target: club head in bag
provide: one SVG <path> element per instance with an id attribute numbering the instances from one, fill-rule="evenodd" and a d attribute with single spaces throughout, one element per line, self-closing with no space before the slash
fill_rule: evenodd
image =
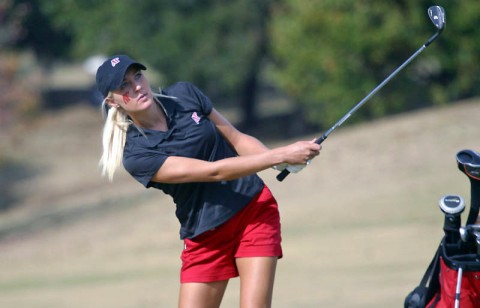
<path id="1" fill-rule="evenodd" d="M 475 240 L 476 244 L 480 246 L 480 225 L 467 225 L 465 226 L 460 228 L 459 231 L 461 239 L 464 242 L 468 242 L 472 240 Z"/>
<path id="2" fill-rule="evenodd" d="M 432 6 L 428 8 L 428 14 L 431 20 L 439 32 L 443 30 L 446 24 L 445 12 L 442 6 Z"/>
<path id="3" fill-rule="evenodd" d="M 468 241 L 470 237 L 469 238 L 469 233 L 466 227 L 461 227 L 459 230 L 460 237 L 463 242 L 467 242 Z"/>
<path id="4" fill-rule="evenodd" d="M 470 179 L 476 181 L 480 181 L 480 153 L 472 150 L 463 150 L 457 153 L 456 158 L 459 170 L 466 174 Z"/>
<path id="5" fill-rule="evenodd" d="M 439 202 L 439 206 L 442 211 L 446 214 L 455 215 L 459 215 L 464 211 L 465 207 L 465 203 L 464 198 L 458 195 L 446 195 L 441 198 Z"/>
<path id="6" fill-rule="evenodd" d="M 445 215 L 444 224 L 443 228 L 445 233 L 445 244 L 453 244 L 458 242 L 459 238 L 459 229 L 461 225 L 461 214 L 465 208 L 465 203 L 464 198 L 458 195 L 447 195 L 440 198 L 439 206 L 442 211 Z"/>
<path id="7" fill-rule="evenodd" d="M 457 153 L 456 157 L 458 169 L 468 177 L 471 185 L 471 204 L 470 209 L 467 220 L 467 224 L 474 224 L 478 219 L 480 208 L 480 153 L 472 150 L 466 149 L 468 150 L 463 150 Z"/>

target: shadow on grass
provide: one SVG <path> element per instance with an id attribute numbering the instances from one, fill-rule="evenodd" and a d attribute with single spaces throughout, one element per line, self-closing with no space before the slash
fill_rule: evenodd
<path id="1" fill-rule="evenodd" d="M 96 90 L 96 86 L 92 85 L 91 87 L 78 89 L 76 88 L 71 88 L 49 89 L 44 91 L 41 98 L 42 102 L 42 108 L 46 110 L 59 109 L 69 106 L 73 104 L 87 104 L 95 107 L 100 106 L 102 99 L 100 93 Z"/>
<path id="2" fill-rule="evenodd" d="M 307 134 L 311 134 L 319 132 L 319 126 L 308 124 L 305 120 L 302 111 L 298 110 L 292 110 L 284 113 L 260 117 L 253 123 L 234 123 L 241 131 L 254 136 L 265 142 L 280 142 L 287 139 L 293 139 Z M 42 96 L 42 106 L 45 110 L 60 109 L 73 104 L 87 104 L 95 108 L 99 108 L 103 99 L 100 94 L 96 89 L 95 84 L 90 87 L 82 89 L 67 88 L 61 89 L 51 89 L 44 92 Z"/>
<path id="3" fill-rule="evenodd" d="M 289 139 L 302 138 L 306 135 L 321 133 L 319 126 L 308 124 L 304 119 L 302 115 L 297 112 L 287 112 L 289 113 L 278 114 L 270 116 L 265 116 L 259 119 L 253 124 L 238 124 L 237 127 L 243 132 L 256 137 L 263 142 L 281 142 Z"/>
<path id="4" fill-rule="evenodd" d="M 16 221 L 10 224 L 7 223 L 0 226 L 0 242 L 7 239 L 39 232 L 72 224 L 79 221 L 90 218 L 98 218 L 113 211 L 117 212 L 134 206 L 149 197 L 144 194 L 140 193 L 106 200 L 103 200 L 93 204 L 83 204 L 75 207 L 61 208 L 46 208 L 41 211 L 32 212 L 28 217 L 20 221 Z"/>
<path id="5" fill-rule="evenodd" d="M 16 183 L 32 176 L 39 171 L 23 163 L 12 161 L 4 161 L 0 163 L 0 213 L 8 210 L 14 207 L 17 202 L 21 199 L 20 193 L 15 188 Z"/>

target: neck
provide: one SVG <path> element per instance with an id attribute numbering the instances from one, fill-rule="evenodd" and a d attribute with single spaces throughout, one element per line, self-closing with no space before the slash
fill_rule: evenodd
<path id="1" fill-rule="evenodd" d="M 149 108 L 148 111 L 137 114 L 131 114 L 130 116 L 135 124 L 143 128 L 148 129 L 163 131 L 168 130 L 167 118 L 161 106 L 157 103 L 152 104 L 152 108 Z"/>

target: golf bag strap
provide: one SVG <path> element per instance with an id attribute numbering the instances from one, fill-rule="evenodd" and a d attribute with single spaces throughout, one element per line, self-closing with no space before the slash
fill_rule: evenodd
<path id="1" fill-rule="evenodd" d="M 440 268 L 440 256 L 442 249 L 443 238 L 442 241 L 438 247 L 436 252 L 428 267 L 423 276 L 418 286 L 414 290 L 409 293 L 405 299 L 404 308 L 425 308 L 426 306 L 437 293 L 440 288 L 439 278 Z"/>
<path id="2" fill-rule="evenodd" d="M 438 276 L 440 267 L 439 264 L 441 248 L 443 241 L 442 242 L 437 249 L 437 250 L 426 271 L 420 283 L 420 286 L 427 286 L 427 282 L 430 288 L 431 287 L 433 283 L 439 283 L 434 280 L 437 276 Z"/>

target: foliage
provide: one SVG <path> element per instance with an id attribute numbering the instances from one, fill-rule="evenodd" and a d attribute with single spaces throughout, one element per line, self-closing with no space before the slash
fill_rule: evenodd
<path id="1" fill-rule="evenodd" d="M 333 124 L 414 53 L 436 30 L 430 22 L 425 10 L 431 5 L 430 1 L 360 1 L 356 0 L 304 1 L 286 0 L 274 11 L 272 25 L 272 44 L 277 63 L 273 74 L 280 86 L 296 101 L 307 109 L 310 122 Z M 392 80 L 356 114 L 356 120 L 381 116 L 431 105 L 445 104 L 449 101 L 478 94 L 478 65 L 480 42 L 475 39 L 480 34 L 477 26 L 480 9 L 480 1 L 462 1 L 438 3 L 446 8 L 447 26 L 443 34 L 405 69 Z"/>
<path id="2" fill-rule="evenodd" d="M 28 19 L 30 13 L 29 6 L 19 5 L 18 1 L 4 0 L 0 2 L 0 27 L 2 30 L 0 36 L 0 44 L 2 47 L 0 50 L 0 127 L 2 131 L 6 131 L 18 120 L 23 119 L 36 113 L 39 107 L 41 82 L 39 76 L 39 69 L 34 64 L 35 62 L 32 56 L 28 51 L 18 52 L 15 49 L 28 34 L 23 26 L 23 22 Z M 0 165 L 3 158 L 0 153 Z"/>
<path id="3" fill-rule="evenodd" d="M 4 3 L 27 4 L 30 9 L 29 19 L 23 21 L 36 36 L 25 36 L 24 46 L 48 34 L 46 44 L 37 44 L 46 56 L 49 45 L 52 55 L 81 59 L 100 54 L 127 53 L 161 72 L 163 86 L 178 80 L 187 80 L 196 83 L 217 102 L 241 104 L 245 118 L 255 118 L 255 105 L 259 81 L 273 83 L 274 87 L 281 90 L 306 111 L 309 122 L 326 126 L 336 121 L 378 85 L 416 51 L 435 31 L 426 14 L 427 8 L 435 3 L 426 0 L 383 1 L 361 0 L 234 0 L 230 1 L 212 0 L 124 0 L 111 2 L 96 0 L 65 0 L 49 1 L 27 0 L 4 0 Z M 441 5 L 446 9 L 447 27 L 440 37 L 383 88 L 353 118 L 362 120 L 434 105 L 439 105 L 480 94 L 479 79 L 480 41 L 476 39 L 479 31 L 480 2 L 472 0 L 453 1 L 439 0 L 435 4 Z M 12 28 L 7 28 L 0 40 L 7 35 Z"/>
<path id="4" fill-rule="evenodd" d="M 48 18 L 41 12 L 38 0 L 2 0 L 0 4 L 0 21 L 3 25 L 2 30 L 3 34 L 0 38 L 0 43 L 4 43 L 7 46 L 16 50 L 26 51 L 33 51 L 38 58 L 43 62 L 48 64 L 62 57 L 66 54 L 71 42 L 71 38 L 65 29 L 54 29 Z"/>
<path id="5" fill-rule="evenodd" d="M 180 80 L 187 80 L 195 83 L 215 98 L 220 98 L 224 101 L 232 100 L 237 103 L 241 98 L 243 86 L 252 74 L 257 75 L 257 66 L 260 58 L 264 56 L 262 26 L 270 0 L 243 0 L 229 1 L 213 0 L 205 1 L 183 0 L 157 0 L 89 1 L 58 0 L 42 2 L 44 13 L 51 17 L 58 29 L 66 29 L 74 35 L 73 56 L 81 58 L 96 54 L 110 54 L 126 53 L 148 64 L 161 72 L 165 85 Z M 251 94 L 247 99 L 255 100 L 255 92 Z"/>

